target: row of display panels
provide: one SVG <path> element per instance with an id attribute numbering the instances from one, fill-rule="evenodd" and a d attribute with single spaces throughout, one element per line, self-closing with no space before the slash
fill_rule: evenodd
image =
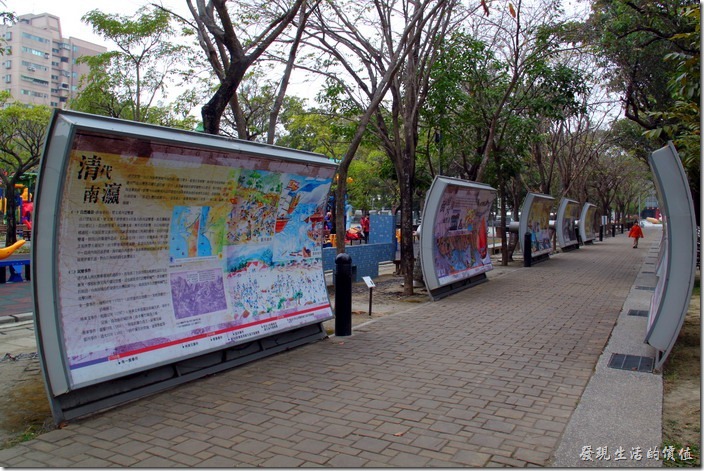
<path id="1" fill-rule="evenodd" d="M 663 215 L 663 235 L 656 269 L 657 283 L 651 301 L 647 329 L 644 340 L 658 351 L 656 367 L 662 366 L 675 343 L 687 312 L 695 278 L 697 246 L 697 230 L 693 204 L 686 174 L 674 145 L 671 143 L 651 154 L 649 159 Z M 426 198 L 420 236 L 420 254 L 425 284 L 432 299 L 437 299 L 448 292 L 448 288 L 486 273 L 493 268 L 487 238 L 487 220 L 497 192 L 490 186 L 468 181 L 438 176 L 434 180 Z M 577 201 L 562 198 L 558 208 L 555 227 L 558 242 L 563 249 L 579 244 L 577 230 L 583 242 L 587 243 L 596 239 L 601 222 L 596 207 L 590 203 L 584 204 L 580 210 Z M 550 231 L 550 216 L 554 201 L 554 197 L 529 192 L 522 207 L 518 230 L 523 252 L 527 252 L 522 235 L 531 234 L 531 256 L 548 255 L 552 250 Z"/>
<path id="2" fill-rule="evenodd" d="M 437 299 L 436 293 L 443 292 L 446 288 L 485 273 L 493 268 L 488 243 L 487 222 L 497 191 L 488 185 L 442 176 L 436 176 L 426 196 L 420 233 L 420 254 L 424 280 L 431 297 Z M 522 251 L 530 250 L 533 257 L 549 254 L 552 250 L 550 215 L 554 207 L 554 197 L 529 192 L 523 203 L 518 227 Z M 579 245 L 579 235 L 585 244 L 597 238 L 600 223 L 595 204 L 585 203 L 580 210 L 579 202 L 563 197 L 558 208 L 555 224 L 557 241 L 564 250 Z M 524 247 L 523 237 L 528 232 L 531 236 L 531 247 Z"/>
<path id="3" fill-rule="evenodd" d="M 324 209 L 337 164 L 320 155 L 58 110 L 50 125 L 38 182 L 32 264 L 38 344 L 50 393 L 57 397 L 67 392 L 327 320 L 333 318 L 322 267 L 321 239 Z M 421 238 L 421 258 L 428 291 L 492 270 L 487 241 L 487 218 L 497 192 L 490 186 L 438 176 L 427 194 Z M 556 225 L 558 241 L 563 248 L 579 244 L 577 229 L 585 243 L 595 239 L 599 226 L 596 207 L 563 198 L 558 207 Z M 519 233 L 531 233 L 533 256 L 551 252 L 549 229 L 553 197 L 530 193 L 523 204 Z M 648 339 L 667 351 L 657 327 L 661 298 L 667 305 L 667 291 L 662 281 L 654 297 Z M 661 258 L 661 273 L 674 258 L 666 249 Z M 672 242 L 665 238 L 663 248 L 672 247 Z"/>
<path id="4" fill-rule="evenodd" d="M 50 395 L 54 398 L 88 387 L 285 332 L 333 318 L 322 267 L 321 242 L 324 207 L 337 166 L 324 156 L 73 112 L 57 111 L 51 120 L 38 180 L 32 265 L 38 346 Z M 439 275 L 444 283 L 491 268 L 486 245 L 486 216 L 496 194 L 490 187 L 453 181 L 442 197 L 442 210 L 436 226 L 444 232 L 434 243 L 448 263 L 458 263 L 444 248 L 463 251 L 462 268 Z M 532 230 L 541 231 L 550 215 L 544 197 L 532 194 L 525 209 Z M 565 243 L 576 243 L 573 206 L 569 201 L 560 214 L 565 217 Z"/>

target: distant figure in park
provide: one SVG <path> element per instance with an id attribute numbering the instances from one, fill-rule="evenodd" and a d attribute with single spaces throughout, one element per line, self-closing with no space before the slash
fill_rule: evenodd
<path id="1" fill-rule="evenodd" d="M 365 243 L 369 243 L 370 223 L 369 217 L 366 213 L 361 219 L 360 222 L 362 229 L 364 239 Z"/>
<path id="2" fill-rule="evenodd" d="M 630 237 L 634 238 L 633 247 L 633 248 L 637 248 L 639 239 L 644 237 L 644 235 L 642 230 L 637 220 L 635 220 L 633 226 L 630 230 L 628 234 L 628 237 Z"/>
<path id="3" fill-rule="evenodd" d="M 331 233 L 333 225 L 332 216 L 332 212 L 328 211 L 325 216 L 324 219 L 324 229 L 328 231 L 328 234 Z"/>
<path id="4" fill-rule="evenodd" d="M 31 220 L 32 220 L 31 212 L 27 211 L 24 215 L 21 220 L 21 224 L 24 224 L 27 229 L 27 230 L 31 231 L 32 229 L 32 224 Z M 28 235 L 23 237 L 28 238 Z"/>

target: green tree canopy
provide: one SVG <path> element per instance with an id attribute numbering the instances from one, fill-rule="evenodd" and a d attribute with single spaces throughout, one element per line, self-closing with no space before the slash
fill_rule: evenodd
<path id="1" fill-rule="evenodd" d="M 0 137 L 0 181 L 4 189 L 7 202 L 7 223 L 6 246 L 12 245 L 16 240 L 16 221 L 15 186 L 25 173 L 35 169 L 39 162 L 43 149 L 46 130 L 51 116 L 51 108 L 44 106 L 26 105 L 12 100 L 7 92 L 0 92 Z"/>
<path id="2" fill-rule="evenodd" d="M 696 0 L 674 0 L 663 2 L 652 0 L 599 0 L 594 2 L 591 15 L 585 26 L 586 35 L 608 67 L 611 88 L 620 94 L 625 105 L 625 116 L 639 125 L 650 140 L 646 153 L 665 144 L 669 139 L 675 143 L 688 176 L 697 218 L 699 219 L 700 183 L 700 5 Z"/>
<path id="3" fill-rule="evenodd" d="M 93 10 L 84 15 L 83 20 L 91 25 L 95 33 L 114 43 L 118 50 L 81 58 L 90 68 L 89 74 L 83 78 L 82 91 L 71 104 L 72 109 L 113 117 L 189 129 L 194 127 L 195 119 L 189 117 L 190 110 L 195 105 L 193 92 L 186 91 L 178 98 L 173 106 L 167 106 L 160 100 L 166 98 L 169 87 L 175 85 L 179 76 L 181 58 L 186 54 L 187 48 L 172 41 L 176 33 L 170 23 L 170 15 L 162 10 L 143 7 L 130 17 Z"/>

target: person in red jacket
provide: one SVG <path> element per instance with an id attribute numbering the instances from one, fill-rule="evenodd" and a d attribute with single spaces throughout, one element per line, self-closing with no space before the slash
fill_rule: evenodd
<path id="1" fill-rule="evenodd" d="M 363 236 L 365 243 L 369 243 L 370 223 L 369 217 L 366 213 L 361 219 L 360 223 L 362 228 Z"/>
<path id="2" fill-rule="evenodd" d="M 639 239 L 644 237 L 644 235 L 640 225 L 639 224 L 637 220 L 635 220 L 633 226 L 630 230 L 628 234 L 628 237 L 630 237 L 634 238 L 633 247 L 633 248 L 637 248 L 638 246 L 638 241 Z"/>

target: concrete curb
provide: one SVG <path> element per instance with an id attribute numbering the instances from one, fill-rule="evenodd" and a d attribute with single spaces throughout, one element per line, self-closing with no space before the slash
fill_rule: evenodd
<path id="1" fill-rule="evenodd" d="M 661 447 L 662 433 L 663 378 L 659 371 L 649 373 L 615 369 L 608 366 L 613 354 L 622 354 L 654 358 L 655 350 L 643 341 L 647 326 L 648 318 L 629 315 L 630 310 L 649 310 L 652 292 L 642 287 L 655 287 L 656 279 L 652 269 L 658 254 L 658 245 L 652 244 L 646 253 L 639 273 L 622 307 L 616 324 L 580 401 L 568 424 L 551 465 L 557 467 L 662 467 L 662 461 L 648 457 L 648 451 Z M 599 448 L 602 456 L 596 455 Z"/>
<path id="2" fill-rule="evenodd" d="M 13 324 L 18 322 L 33 321 L 34 317 L 33 312 L 18 314 L 14 314 L 0 317 L 0 326 L 7 324 Z"/>

